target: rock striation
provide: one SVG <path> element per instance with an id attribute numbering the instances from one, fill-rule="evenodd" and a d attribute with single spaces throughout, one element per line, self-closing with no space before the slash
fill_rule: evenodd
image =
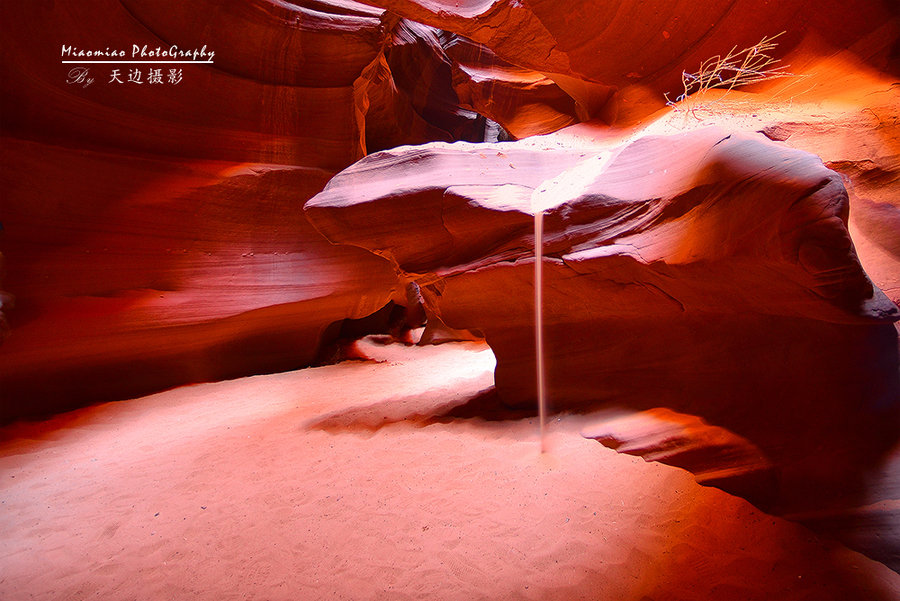
<path id="1" fill-rule="evenodd" d="M 177 385 L 301 367 L 313 363 L 322 344 L 336 334 L 330 324 L 374 314 L 396 294 L 396 275 L 388 262 L 358 248 L 332 246 L 311 227 L 300 209 L 304 200 L 320 190 L 332 173 L 304 167 L 180 160 L 72 150 L 33 142 L 6 140 L 1 153 L 6 168 L 0 183 L 8 193 L 3 213 L 6 272 L 3 287 L 16 304 L 7 314 L 10 328 L 0 350 L 0 420 L 62 410 L 89 403 L 133 397 Z"/>

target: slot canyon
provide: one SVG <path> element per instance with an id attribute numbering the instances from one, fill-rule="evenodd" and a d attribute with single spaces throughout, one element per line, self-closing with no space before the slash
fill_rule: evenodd
<path id="1" fill-rule="evenodd" d="M 304 600 L 891 601 L 900 599 L 900 12 L 896 0 L 583 0 L 35 0 L 0 4 L 0 600 Z"/>

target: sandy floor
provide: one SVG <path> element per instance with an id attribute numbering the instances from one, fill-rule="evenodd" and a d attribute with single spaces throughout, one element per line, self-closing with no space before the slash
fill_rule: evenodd
<path id="1" fill-rule="evenodd" d="M 0 600 L 260 599 L 558 599 L 647 600 L 896 599 L 900 591 L 900 574 L 790 522 L 764 514 L 740 498 L 697 485 L 687 472 L 616 453 L 578 435 L 587 416 L 555 416 L 550 427 L 550 452 L 540 455 L 534 418 L 499 420 L 439 417 L 492 385 L 493 356 L 482 343 L 458 343 L 422 348 L 368 343 L 364 350 L 380 362 L 346 362 L 339 365 L 181 388 L 139 399 L 80 410 L 41 424 L 18 424 L 0 430 Z"/>

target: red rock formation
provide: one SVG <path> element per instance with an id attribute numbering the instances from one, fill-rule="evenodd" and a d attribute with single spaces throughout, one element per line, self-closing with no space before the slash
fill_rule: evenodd
<path id="1" fill-rule="evenodd" d="M 632 413 L 613 415 L 594 421 L 582 429 L 582 435 L 617 451 L 685 469 L 691 472 L 699 483 L 716 487 L 753 501 L 756 505 L 764 507 L 777 495 L 777 475 L 770 462 L 752 442 L 723 428 L 709 425 L 697 417 L 681 414 L 662 408 Z"/>
<path id="2" fill-rule="evenodd" d="M 503 126 L 506 131 L 518 138 L 555 131 L 578 121 L 574 100 L 549 78 L 538 72 L 513 65 L 501 59 L 486 47 L 459 36 L 453 36 L 445 46 L 448 56 L 452 58 L 454 87 L 462 103 Z"/>
<path id="3" fill-rule="evenodd" d="M 661 0 L 563 3 L 546 0 L 275 0 L 162 2 L 146 0 L 0 3 L 2 169 L 0 331 L 0 421 L 197 381 L 296 367 L 321 358 L 323 342 L 367 331 L 347 319 L 384 319 L 416 284 L 430 321 L 422 340 L 440 340 L 442 323 L 486 334 L 498 356 L 497 385 L 508 402 L 532 402 L 531 204 L 535 189 L 571 168 L 563 183 L 551 185 L 546 266 L 551 393 L 557 407 L 615 402 L 640 408 L 668 405 L 729 428 L 760 446 L 800 497 L 804 480 L 851 486 L 884 445 L 894 440 L 892 405 L 900 394 L 894 308 L 867 279 L 856 258 L 895 303 L 900 299 L 897 91 L 898 12 L 891 2 L 876 0 L 847 3 Z M 612 148 L 610 141 L 588 149 L 565 141 L 582 134 L 612 141 L 651 125 L 665 92 L 679 93 L 682 70 L 783 30 L 778 53 L 799 76 L 780 91 L 762 86 L 739 111 L 717 97 L 677 108 L 671 115 L 700 122 L 715 116 L 732 131 L 758 132 L 821 157 L 844 181 L 809 155 L 750 138 L 705 132 Z M 112 66 L 90 66 L 93 86 L 68 83 L 70 65 L 60 64 L 61 47 L 130 49 L 135 45 L 207 48 L 217 54 L 213 65 L 185 65 L 176 84 L 111 84 Z M 338 177 L 308 210 L 331 240 L 372 250 L 330 245 L 298 209 L 337 171 L 376 150 L 435 141 L 482 140 L 489 119 L 518 139 L 566 128 L 554 138 L 511 145 L 409 147 L 365 158 Z M 848 238 L 844 183 L 852 201 Z M 758 115 L 764 97 L 775 104 L 769 115 Z"/>
<path id="4" fill-rule="evenodd" d="M 900 203 L 900 171 L 898 167 L 900 90 L 894 84 L 895 78 L 870 68 L 851 53 L 843 52 L 807 64 L 802 77 L 776 82 L 768 89 L 753 93 L 731 92 L 723 95 L 716 90 L 688 103 L 658 112 L 634 127 L 614 130 L 597 123 L 582 123 L 553 133 L 552 139 L 562 144 L 592 144 L 629 135 L 669 134 L 711 125 L 748 133 L 761 133 L 788 146 L 816 154 L 831 169 L 841 174 L 850 198 L 849 230 L 865 271 L 893 302 L 900 303 L 900 254 L 896 247 L 896 224 Z"/>
<path id="5" fill-rule="evenodd" d="M 424 298 L 449 326 L 482 331 L 497 356 L 496 383 L 499 394 L 510 403 L 534 403 L 532 199 L 551 198 L 545 218 L 545 334 L 550 397 L 556 408 L 602 403 L 648 408 L 662 405 L 697 415 L 750 439 L 795 483 L 833 479 L 838 472 L 849 477 L 872 448 L 811 450 L 838 431 L 865 431 L 874 448 L 893 435 L 885 420 L 899 389 L 895 330 L 889 324 L 899 316 L 897 308 L 865 277 L 846 230 L 847 195 L 839 176 L 811 155 L 756 137 L 706 129 L 670 137 L 651 137 L 602 152 L 529 147 L 521 143 L 491 146 L 435 145 L 374 154 L 336 176 L 305 208 L 316 227 L 334 242 L 365 247 L 391 259 L 399 269 L 422 284 Z"/>
<path id="6" fill-rule="evenodd" d="M 397 281 L 389 263 L 361 250 L 329 245 L 307 222 L 300 209 L 303 200 L 319 190 L 331 174 L 315 169 L 266 165 L 177 161 L 71 150 L 28 142 L 5 141 L 3 189 L 9 191 L 4 216 L 4 252 L 8 265 L 5 289 L 15 294 L 16 308 L 9 313 L 12 331 L 0 350 L 3 417 L 56 410 L 99 400 L 125 398 L 167 386 L 308 365 L 314 359 L 326 327 L 335 321 L 366 316 L 389 302 Z"/>
<path id="7" fill-rule="evenodd" d="M 383 7 L 408 19 L 460 34 L 485 46 L 513 65 L 539 72 L 553 80 L 576 101 L 580 120 L 596 117 L 612 122 L 621 111 L 630 119 L 639 118 L 661 106 L 664 92 L 681 92 L 681 74 L 714 55 L 727 53 L 732 47 L 749 47 L 764 37 L 786 31 L 780 42 L 779 57 L 808 39 L 825 40 L 832 51 L 853 46 L 865 59 L 883 67 L 890 58 L 890 39 L 897 35 L 897 9 L 879 0 L 827 5 L 811 0 L 762 4 L 750 1 L 712 0 L 703 3 L 702 10 L 691 0 L 634 2 L 627 0 L 579 2 L 562 6 L 554 0 L 365 0 L 368 4 Z"/>
<path id="8" fill-rule="evenodd" d="M 671 137 L 646 138 L 604 153 L 511 144 L 485 145 L 432 145 L 373 154 L 337 176 L 305 208 L 318 227 L 334 243 L 361 245 L 388 257 L 407 273 L 433 272 L 449 280 L 498 266 L 529 253 L 532 206 L 536 198 L 548 198 L 546 253 L 563 259 L 549 263 L 548 270 L 561 266 L 580 274 L 595 272 L 594 263 L 608 258 L 628 269 L 631 262 L 659 269 L 695 269 L 695 264 L 734 260 L 742 263 L 742 278 L 757 278 L 757 291 L 753 295 L 731 294 L 729 312 L 745 311 L 849 323 L 895 319 L 898 310 L 871 284 L 860 267 L 844 225 L 847 218 L 846 193 L 837 174 L 826 169 L 816 157 L 753 138 L 708 129 Z M 657 315 L 692 308 L 713 311 L 722 301 L 709 295 L 725 293 L 721 282 L 697 277 L 653 285 L 655 289 L 678 293 L 669 295 L 643 290 L 629 294 L 644 299 L 643 305 L 624 305 L 598 298 L 617 316 L 645 315 L 647 306 Z M 580 304 L 560 309 L 559 321 L 582 318 Z M 498 308 L 495 323 L 515 323 L 518 318 Z M 782 281 L 771 281 L 772 269 L 784 276 Z"/>
<path id="9" fill-rule="evenodd" d="M 301 165 L 339 170 L 365 154 L 367 143 L 375 148 L 474 135 L 474 115 L 462 116 L 452 123 L 429 124 L 411 105 L 407 93 L 398 90 L 386 61 L 398 19 L 359 3 L 311 1 L 292 4 L 260 0 L 223 6 L 205 0 L 183 3 L 102 0 L 63 6 L 34 3 L 4 5 L 3 78 L 8 93 L 3 96 L 4 130 L 17 136 L 70 145 L 143 151 L 170 156 Z M 67 74 L 74 65 L 60 64 L 62 46 L 78 49 L 124 49 L 130 59 L 133 45 L 167 49 L 173 44 L 183 49 L 206 47 L 215 53 L 213 65 L 161 65 L 183 69 L 179 84 L 151 85 L 143 72 L 143 84 L 112 84 L 111 70 L 118 67 L 123 81 L 131 65 L 87 65 L 95 82 L 89 86 L 67 84 Z M 449 80 L 419 82 L 425 89 L 445 85 L 431 96 L 455 98 Z M 421 62 L 438 59 L 426 55 Z"/>
<path id="10" fill-rule="evenodd" d="M 362 251 L 330 246 L 306 221 L 299 207 L 338 170 L 365 154 L 367 148 L 480 135 L 484 125 L 457 105 L 448 62 L 439 45 L 429 47 L 428 28 L 406 25 L 378 9 L 346 1 L 289 4 L 262 0 L 224 6 L 211 2 L 173 3 L 104 0 L 75 4 L 31 3 L 2 5 L 3 155 L 2 249 L 6 272 L 0 295 L 0 330 L 3 334 L 0 421 L 107 399 L 119 399 L 178 384 L 304 366 L 316 357 L 323 339 L 340 333 L 330 324 L 371 314 L 388 302 L 397 282 L 387 263 Z M 124 49 L 147 44 L 151 53 L 157 47 L 206 48 L 216 54 L 212 65 L 162 65 L 164 79 L 170 67 L 181 69 L 179 82 L 150 83 L 145 65 L 140 84 L 126 81 L 129 65 L 85 64 L 95 81 L 90 85 L 66 83 L 72 65 L 60 63 L 63 45 L 85 50 Z M 400 68 L 406 62 L 444 74 L 422 82 L 394 80 L 388 59 Z M 118 69 L 122 84 L 110 82 L 112 69 Z"/>

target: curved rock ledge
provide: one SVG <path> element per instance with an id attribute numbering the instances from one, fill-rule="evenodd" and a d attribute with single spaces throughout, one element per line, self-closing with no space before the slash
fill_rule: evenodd
<path id="1" fill-rule="evenodd" d="M 643 408 L 664 406 L 700 416 L 750 439 L 794 478 L 830 479 L 837 473 L 851 474 L 857 459 L 893 440 L 891 416 L 900 392 L 895 329 L 899 309 L 865 276 L 846 229 L 847 195 L 840 178 L 813 155 L 755 136 L 708 128 L 679 135 L 642 138 L 619 147 L 585 151 L 521 143 L 473 146 L 464 144 L 409 147 L 370 156 L 334 177 L 304 208 L 312 223 L 332 242 L 360 246 L 393 261 L 404 277 L 418 281 L 427 304 L 449 326 L 482 332 L 497 356 L 496 387 L 507 404 L 535 403 L 533 297 L 533 206 L 545 206 L 544 313 L 549 396 L 556 408 L 609 404 Z M 845 430 L 865 431 L 872 448 L 824 449 L 822 443 Z M 821 460 L 833 452 L 835 463 Z"/>

